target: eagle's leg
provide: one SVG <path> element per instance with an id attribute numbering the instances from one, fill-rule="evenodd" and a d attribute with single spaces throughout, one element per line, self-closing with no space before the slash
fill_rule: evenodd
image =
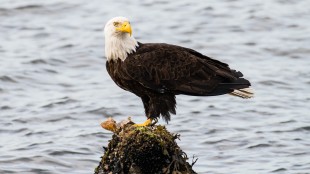
<path id="1" fill-rule="evenodd" d="M 150 126 L 152 123 L 153 119 L 149 118 L 143 123 L 139 124 L 134 124 L 134 126 L 138 127 L 145 126 L 143 127 L 147 126 Z"/>

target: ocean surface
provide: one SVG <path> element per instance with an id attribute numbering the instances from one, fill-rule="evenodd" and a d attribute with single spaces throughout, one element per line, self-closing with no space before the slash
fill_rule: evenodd
<path id="1" fill-rule="evenodd" d="M 212 97 L 177 96 L 177 115 L 173 116 L 167 127 L 169 131 L 181 134 L 181 139 L 178 143 L 187 154 L 191 163 L 193 156 L 199 159 L 193 168 L 199 173 L 218 174 L 310 174 L 310 0 L 213 0 L 203 1 L 181 0 L 176 1 L 162 0 L 130 0 L 71 0 L 67 1 L 59 0 L 48 1 L 38 0 L 0 0 L 0 174 L 62 174 L 66 173 L 79 174 L 93 173 L 100 160 L 103 150 L 102 146 L 106 146 L 112 134 L 98 125 L 110 116 L 119 122 L 129 116 L 136 122 L 143 122 L 145 118 L 142 103 L 138 97 L 117 87 L 107 74 L 105 65 L 103 27 L 110 18 L 117 16 L 127 16 L 131 21 L 134 36 L 141 42 L 164 42 L 192 48 L 202 53 L 230 64 L 231 68 L 239 70 L 251 81 L 256 93 L 254 99 L 245 100 L 228 95 Z M 166 124 L 161 120 L 158 124 Z"/>

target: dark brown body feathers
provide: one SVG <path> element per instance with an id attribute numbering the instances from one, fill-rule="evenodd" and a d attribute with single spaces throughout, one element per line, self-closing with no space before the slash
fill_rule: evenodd
<path id="1" fill-rule="evenodd" d="M 170 121 L 170 113 L 175 114 L 175 110 L 176 104 L 175 95 L 181 94 L 199 96 L 212 96 L 230 93 L 235 89 L 240 89 L 250 87 L 250 82 L 242 77 L 242 73 L 231 69 L 226 64 L 203 55 L 191 49 L 173 45 L 165 44 L 140 44 L 135 53 L 129 54 L 127 58 L 123 61 L 119 59 L 110 61 L 106 64 L 108 72 L 117 85 L 126 90 L 135 94 L 141 98 L 145 109 L 145 113 L 148 118 L 158 118 L 161 114 L 166 121 Z"/>

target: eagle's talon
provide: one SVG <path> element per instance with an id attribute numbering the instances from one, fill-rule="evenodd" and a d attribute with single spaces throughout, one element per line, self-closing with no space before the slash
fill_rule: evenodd
<path id="1" fill-rule="evenodd" d="M 153 126 L 158 122 L 158 118 L 156 118 L 152 120 L 153 122 L 152 121 L 151 126 Z"/>

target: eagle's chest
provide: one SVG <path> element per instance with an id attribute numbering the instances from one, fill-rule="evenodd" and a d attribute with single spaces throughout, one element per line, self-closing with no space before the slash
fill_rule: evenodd
<path id="1" fill-rule="evenodd" d="M 130 91 L 134 93 L 135 93 L 135 89 L 137 88 L 136 83 L 133 79 L 129 76 L 128 75 L 122 64 L 122 60 L 118 61 L 107 62 L 107 70 L 109 74 L 115 83 L 120 87 L 125 90 Z"/>
<path id="2" fill-rule="evenodd" d="M 122 87 L 122 88 L 126 86 L 124 75 L 124 72 L 123 72 L 121 63 L 117 61 L 116 62 L 112 61 L 111 62 L 107 62 L 106 64 L 107 68 L 107 70 L 109 74 L 113 80 L 118 86 Z"/>

